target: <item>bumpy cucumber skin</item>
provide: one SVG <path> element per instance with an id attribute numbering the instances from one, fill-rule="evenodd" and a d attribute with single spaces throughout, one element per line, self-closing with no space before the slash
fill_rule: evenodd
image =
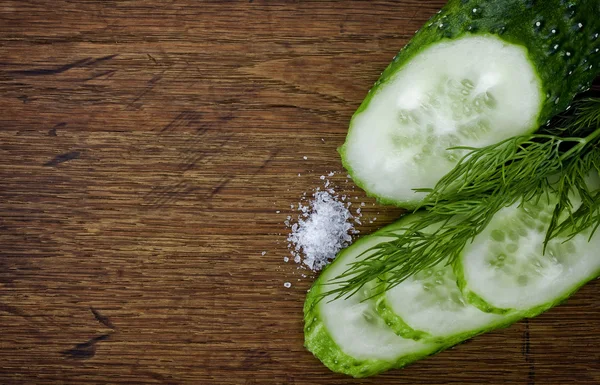
<path id="1" fill-rule="evenodd" d="M 437 349 L 427 350 L 421 354 L 413 354 L 402 357 L 396 361 L 374 360 L 358 360 L 346 354 L 341 350 L 328 333 L 319 313 L 317 306 L 320 297 L 321 289 L 324 287 L 319 278 L 314 284 L 308 294 L 304 307 L 304 319 L 305 347 L 315 355 L 326 367 L 335 372 L 345 374 L 357 378 L 361 378 L 371 376 L 393 368 L 400 368 L 429 355 L 437 352 L 447 347 L 440 347 Z"/>
<path id="2" fill-rule="evenodd" d="M 426 350 L 420 354 L 413 354 L 402 357 L 395 361 L 389 361 L 373 359 L 369 360 L 359 360 L 344 353 L 330 336 L 322 319 L 317 306 L 321 297 L 322 290 L 327 287 L 324 282 L 328 269 L 332 268 L 337 263 L 342 263 L 345 255 L 355 247 L 373 237 L 380 237 L 382 232 L 395 230 L 403 226 L 409 216 L 405 216 L 392 224 L 370 235 L 362 237 L 350 247 L 342 251 L 331 264 L 326 267 L 312 286 L 304 304 L 304 323 L 305 347 L 315 355 L 326 367 L 335 372 L 342 373 L 357 378 L 361 378 L 371 376 L 393 368 L 400 368 L 429 355 L 433 354 L 446 348 L 445 346 Z"/>
<path id="3" fill-rule="evenodd" d="M 376 310 L 378 314 L 396 334 L 402 337 L 417 340 L 433 340 L 433 337 L 427 332 L 416 330 L 408 325 L 401 317 L 394 313 L 389 305 L 385 295 L 382 293 L 375 299 L 376 303 Z"/>
<path id="4" fill-rule="evenodd" d="M 440 12 L 432 17 L 392 61 L 371 89 L 351 120 L 348 136 L 353 128 L 354 118 L 367 108 L 374 94 L 415 56 L 426 48 L 440 41 L 456 39 L 468 35 L 494 35 L 510 43 L 524 46 L 542 84 L 542 106 L 537 122 L 530 130 L 534 131 L 552 117 L 566 109 L 576 94 L 588 89 L 599 72 L 600 60 L 600 31 L 600 0 L 494 0 L 490 1 L 472 0 L 451 0 Z M 345 144 L 338 149 L 345 167 L 356 184 L 381 203 L 410 208 L 418 206 L 419 200 L 399 201 L 379 196 L 368 191 L 366 183 L 358 178 L 347 160 Z"/>
<path id="5" fill-rule="evenodd" d="M 327 270 L 333 267 L 337 263 L 342 263 L 344 256 L 350 249 L 345 249 L 337 257 L 332 264 L 326 267 L 319 277 L 314 283 L 307 296 L 304 306 L 304 323 L 305 347 L 311 352 L 328 368 L 334 372 L 345 374 L 357 378 L 362 378 L 381 373 L 387 370 L 401 368 L 421 359 L 438 353 L 470 338 L 489 331 L 510 326 L 520 318 L 511 315 L 506 317 L 506 322 L 500 322 L 489 327 L 456 335 L 446 339 L 432 339 L 433 347 L 429 349 L 425 348 L 422 352 L 403 356 L 396 361 L 376 360 L 359 360 L 344 353 L 331 337 L 322 319 L 317 306 L 321 297 L 322 290 L 327 287 L 324 282 Z M 404 217 L 390 225 L 370 235 L 363 237 L 352 246 L 356 246 L 372 237 L 377 237 L 386 232 L 395 231 L 403 227 L 418 214 L 413 214 Z"/>
<path id="6" fill-rule="evenodd" d="M 404 356 L 395 361 L 377 360 L 359 360 L 344 353 L 335 342 L 328 332 L 322 319 L 317 306 L 323 289 L 327 287 L 324 282 L 327 270 L 337 263 L 341 263 L 348 249 L 341 252 L 333 263 L 326 267 L 320 276 L 315 282 L 307 296 L 304 306 L 304 323 L 305 347 L 315 355 L 326 367 L 335 372 L 358 378 L 366 377 L 378 374 L 390 369 L 401 368 L 419 360 L 438 353 L 473 337 L 495 330 L 508 327 L 523 318 L 531 318 L 563 302 L 587 282 L 600 276 L 600 269 L 594 272 L 587 278 L 576 284 L 562 296 L 548 303 L 526 311 L 518 311 L 507 309 L 499 309 L 489 305 L 475 294 L 468 291 L 460 261 L 453 265 L 453 270 L 457 278 L 457 282 L 467 301 L 483 311 L 502 314 L 505 318 L 483 328 L 461 333 L 443 338 L 431 336 L 427 333 L 410 328 L 400 317 L 396 315 L 381 297 L 376 298 L 376 309 L 393 331 L 405 338 L 411 338 L 435 345 L 432 349 L 425 349 L 421 352 Z M 385 232 L 396 231 L 406 225 L 416 214 L 412 214 L 404 217 L 392 224 L 368 236 L 363 237 L 353 245 L 357 245 L 371 237 L 376 237 Z"/>
<path id="7" fill-rule="evenodd" d="M 519 313 L 521 318 L 532 318 L 564 302 L 584 285 L 590 281 L 600 277 L 600 269 L 593 271 L 589 276 L 578 282 L 565 291 L 563 295 L 547 303 L 522 311 L 518 311 L 514 309 L 507 309 L 495 307 L 487 302 L 478 295 L 470 290 L 464 275 L 464 270 L 460 258 L 454 266 L 454 271 L 457 278 L 457 282 L 460 289 L 467 302 L 485 312 L 500 314 L 512 314 Z"/>

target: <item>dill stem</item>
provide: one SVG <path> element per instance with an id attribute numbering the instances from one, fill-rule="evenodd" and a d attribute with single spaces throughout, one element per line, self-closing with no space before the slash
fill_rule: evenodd
<path id="1" fill-rule="evenodd" d="M 575 153 L 580 151 L 580 150 L 599 136 L 600 136 L 600 127 L 594 131 L 584 138 L 582 138 L 578 139 L 579 143 L 573 147 L 563 154 L 562 153 L 561 157 L 558 159 L 562 161 L 569 158 L 569 157 Z"/>

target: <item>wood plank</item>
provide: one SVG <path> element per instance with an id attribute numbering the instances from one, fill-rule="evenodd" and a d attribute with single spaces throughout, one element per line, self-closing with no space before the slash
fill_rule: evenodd
<path id="1" fill-rule="evenodd" d="M 302 307 L 305 293 L 314 279 L 282 259 L 287 254 L 285 218 L 304 193 L 322 185 L 319 176 L 336 170 L 333 180 L 339 192 L 365 204 L 364 216 L 378 220 L 358 226 L 366 234 L 398 217 L 402 210 L 377 205 L 347 179 L 335 150 L 342 143 L 349 118 L 391 57 L 444 2 L 436 1 L 133 1 L 1 0 L 0 5 L 0 325 L 0 382 L 7 384 L 316 384 L 599 384 L 600 372 L 598 282 L 589 284 L 565 304 L 537 318 L 480 337 L 407 368 L 364 380 L 352 380 L 330 372 L 302 347 Z"/>

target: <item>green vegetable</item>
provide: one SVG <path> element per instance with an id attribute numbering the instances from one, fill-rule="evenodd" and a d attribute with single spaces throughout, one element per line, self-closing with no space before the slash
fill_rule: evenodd
<path id="1" fill-rule="evenodd" d="M 600 61 L 600 2 L 593 0 L 568 1 L 564 0 L 450 0 L 447 5 L 421 29 L 385 70 L 353 117 L 345 144 L 340 149 L 343 163 L 358 185 L 383 202 L 408 207 L 419 206 L 427 191 L 413 191 L 419 188 L 432 188 L 442 176 L 451 170 L 465 153 L 464 149 L 447 150 L 450 146 L 485 147 L 513 137 L 530 133 L 558 113 L 567 109 L 576 94 L 588 88 L 598 72 Z"/>
<path id="2" fill-rule="evenodd" d="M 386 274 L 385 290 L 389 289 L 415 274 L 443 263 L 454 263 L 459 257 L 465 245 L 485 229 L 495 214 L 501 209 L 519 202 L 528 202 L 537 200 L 548 191 L 548 179 L 560 174 L 558 181 L 551 186 L 557 197 L 544 245 L 560 234 L 575 235 L 589 228 L 593 232 L 600 222 L 600 189 L 586 185 L 585 177 L 592 171 L 600 171 L 600 99 L 590 99 L 577 103 L 572 114 L 559 120 L 544 133 L 514 137 L 497 144 L 470 151 L 449 174 L 443 177 L 433 189 L 424 190 L 430 193 L 422 205 L 428 211 L 410 224 L 405 233 L 394 236 L 392 240 L 376 245 L 369 259 L 354 264 L 336 279 L 342 284 L 330 291 L 339 295 L 351 295 L 367 283 Z M 569 196 L 576 192 L 581 198 L 582 204 L 575 210 Z M 435 231 L 429 233 L 422 231 L 432 226 L 437 226 Z M 568 213 L 567 219 L 558 220 Z"/>
<path id="3" fill-rule="evenodd" d="M 458 277 L 459 287 L 451 265 L 441 264 L 412 277 L 382 293 L 377 292 L 377 279 L 364 286 L 356 295 L 346 298 L 333 296 L 338 284 L 334 278 L 353 264 L 367 261 L 375 250 L 374 246 L 400 235 L 425 214 L 410 214 L 391 225 L 369 236 L 364 237 L 341 253 L 316 281 L 307 297 L 304 309 L 306 347 L 331 370 L 357 377 L 372 375 L 388 369 L 401 367 L 484 332 L 509 325 L 523 317 L 531 317 L 561 302 L 582 285 L 600 274 L 600 261 L 597 257 L 597 251 L 600 246 L 600 235 L 596 234 L 588 243 L 588 233 L 578 235 L 569 240 L 557 238 L 548 243 L 548 256 L 543 255 L 544 235 L 552 216 L 553 204 L 559 197 L 549 189 L 546 194 L 535 203 L 505 207 L 494 216 L 485 231 L 476 237 L 454 269 Z M 423 234 L 435 233 L 435 226 L 424 230 Z M 579 199 L 573 199 L 575 207 Z"/>
<path id="4" fill-rule="evenodd" d="M 458 285 L 452 266 L 443 263 L 413 276 L 375 298 L 377 312 L 391 329 L 397 334 L 406 338 L 451 345 L 491 329 L 505 325 L 509 322 L 517 319 L 514 314 L 496 314 L 484 312 L 474 305 L 470 304 L 462 294 Z"/>
<path id="5" fill-rule="evenodd" d="M 504 208 L 497 213 L 485 230 L 466 246 L 455 266 L 459 285 L 468 302 L 485 311 L 503 314 L 518 312 L 530 317 L 534 316 L 561 302 L 582 284 L 600 275 L 600 260 L 596 251 L 600 249 L 600 236 L 589 237 L 592 231 L 588 230 L 573 236 L 560 235 L 548 241 L 544 254 L 544 237 L 552 217 L 555 197 L 552 195 L 540 197 L 540 201 L 524 203 L 521 208 L 516 205 Z M 578 199 L 570 198 L 579 205 Z M 598 185 L 597 179 L 593 184 Z"/>
<path id="6" fill-rule="evenodd" d="M 307 297 L 304 308 L 305 334 L 305 346 L 329 368 L 333 371 L 347 374 L 356 377 L 363 377 L 379 373 L 394 367 L 400 367 L 442 349 L 438 344 L 423 343 L 397 336 L 376 313 L 374 300 L 368 299 L 375 294 L 367 286 L 352 298 L 332 300 L 322 297 L 324 290 L 328 289 L 332 279 L 346 268 L 349 264 L 366 257 L 365 251 L 378 243 L 389 239 L 382 230 L 369 236 L 365 236 L 341 252 L 333 263 L 326 268 L 312 287 Z M 402 220 L 388 227 L 384 231 L 393 231 L 402 226 Z"/>
<path id="7" fill-rule="evenodd" d="M 318 279 L 308 295 L 304 310 L 306 347 L 332 370 L 361 377 L 408 364 L 482 332 L 509 324 L 522 317 L 532 317 L 562 301 L 584 283 L 600 274 L 600 262 L 596 255 L 600 240 L 595 231 L 600 224 L 600 182 L 588 176 L 600 173 L 600 98 L 572 102 L 576 94 L 588 88 L 600 64 L 600 2 L 596 0 L 498 0 L 494 1 L 452 0 L 419 32 L 386 69 L 352 119 L 346 142 L 340 149 L 343 162 L 357 184 L 382 202 L 423 209 L 345 249 Z M 556 114 L 566 110 L 570 112 L 550 122 Z M 547 127 L 533 134 L 545 122 Z"/>

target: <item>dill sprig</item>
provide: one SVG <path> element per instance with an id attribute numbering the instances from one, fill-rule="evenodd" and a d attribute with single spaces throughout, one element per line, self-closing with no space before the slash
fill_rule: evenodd
<path id="1" fill-rule="evenodd" d="M 380 289 L 388 290 L 416 273 L 444 262 L 451 264 L 458 258 L 465 245 L 484 229 L 498 211 L 507 206 L 539 199 L 551 190 L 558 198 L 544 244 L 559 235 L 571 237 L 591 227 L 593 233 L 600 224 L 600 190 L 590 190 L 586 182 L 591 170 L 600 171 L 600 98 L 590 98 L 575 103 L 572 114 L 559 117 L 549 126 L 535 134 L 513 137 L 496 144 L 481 148 L 459 147 L 451 149 L 467 151 L 461 161 L 431 189 L 417 189 L 428 194 L 419 208 L 424 210 L 406 227 L 387 234 L 392 240 L 378 244 L 363 253 L 369 256 L 351 264 L 347 270 L 332 281 L 336 287 L 322 296 L 348 297 L 356 293 L 366 284 L 375 280 Z M 582 203 L 575 209 L 571 199 L 576 194 Z"/>

